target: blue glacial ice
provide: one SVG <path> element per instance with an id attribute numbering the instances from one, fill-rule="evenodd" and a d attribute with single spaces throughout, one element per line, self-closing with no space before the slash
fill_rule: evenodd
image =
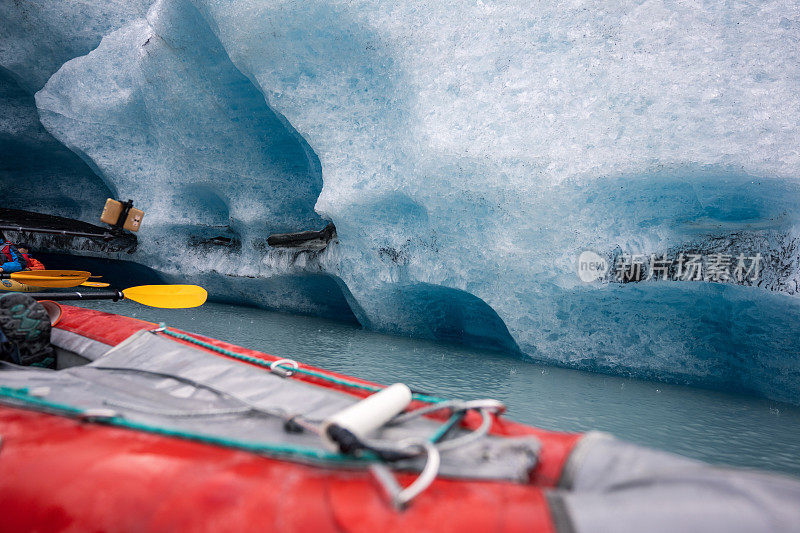
<path id="1" fill-rule="evenodd" d="M 71 2 L 63 2 L 56 0 L 38 0 L 34 2 L 12 0 L 0 3 L 0 65 L 11 73 L 18 83 L 26 90 L 34 92 L 43 87 L 49 77 L 59 69 L 64 62 L 87 53 L 96 47 L 104 35 L 144 15 L 153 0 L 114 0 Z"/>
<path id="2" fill-rule="evenodd" d="M 158 0 L 143 17 L 131 18 L 116 3 L 101 42 L 89 52 L 73 48 L 56 73 L 35 72 L 33 54 L 4 52 L 1 63 L 19 78 L 48 79 L 35 98 L 42 125 L 89 166 L 115 195 L 133 198 L 148 211 L 135 260 L 173 278 L 205 283 L 219 297 L 290 311 L 348 318 L 381 331 L 450 340 L 503 350 L 566 366 L 750 392 L 800 403 L 800 340 L 798 336 L 800 264 L 800 123 L 800 8 L 789 2 L 742 4 L 647 2 L 450 2 Z M 752 286 L 697 282 L 582 283 L 576 275 L 575 258 L 587 248 L 611 259 L 620 253 L 741 253 L 766 257 L 761 280 Z M 321 228 L 330 220 L 336 224 L 338 240 L 322 252 L 286 252 L 265 245 L 269 233 Z M 234 246 L 204 245 L 217 234 L 230 239 Z M 26 33 L 13 39 L 28 44 L 34 38 Z"/>
<path id="3" fill-rule="evenodd" d="M 10 72 L 0 67 L 0 155 L 0 181 L 3 185 L 3 196 L 2 207 L 17 209 L 35 208 L 41 211 L 75 218 L 94 219 L 102 208 L 104 200 L 111 192 L 102 177 L 98 176 L 81 158 L 58 141 L 40 123 L 33 95 L 22 88 Z"/>

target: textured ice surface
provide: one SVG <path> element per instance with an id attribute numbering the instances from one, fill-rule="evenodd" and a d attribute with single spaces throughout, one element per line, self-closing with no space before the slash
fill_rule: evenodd
<path id="1" fill-rule="evenodd" d="M 139 20 L 106 36 L 100 45 L 87 56 L 68 62 L 36 96 L 43 123 L 66 143 L 92 160 L 102 174 L 115 184 L 120 197 L 133 198 L 147 210 L 147 221 L 139 236 L 159 246 L 140 246 L 145 255 L 151 251 L 158 256 L 147 261 L 165 270 L 212 270 L 228 274 L 261 274 L 254 263 L 269 234 L 325 226 L 313 207 L 323 185 L 318 161 L 303 139 L 269 108 L 259 90 L 236 69 L 192 4 L 163 4 L 146 20 Z M 190 242 L 197 244 L 216 236 L 230 237 L 235 246 L 221 250 L 195 246 L 186 254 Z M 286 273 L 280 266 L 268 273 Z"/>
<path id="2" fill-rule="evenodd" d="M 21 209 L 30 209 L 35 207 L 43 212 L 69 217 L 94 220 L 102 208 L 106 197 L 112 194 L 101 177 L 94 173 L 86 163 L 52 136 L 40 123 L 33 95 L 22 89 L 9 72 L 0 68 L 0 183 L 3 187 L 1 207 Z"/>
<path id="3" fill-rule="evenodd" d="M 86 54 L 98 45 L 103 35 L 145 14 L 153 0 L 74 0 L 66 2 L 59 0 L 3 0 L 0 4 L 0 65 L 10 71 L 26 90 L 34 92 L 42 87 L 50 76 L 67 60 Z"/>
<path id="4" fill-rule="evenodd" d="M 800 6 L 787 2 L 725 4 L 688 2 L 450 2 L 161 0 L 142 18 L 106 35 L 96 49 L 63 65 L 36 96 L 42 122 L 55 137 L 86 159 L 125 197 L 132 197 L 148 211 L 139 261 L 166 273 L 208 281 L 217 294 L 241 292 L 246 301 L 309 312 L 341 308 L 343 299 L 362 324 L 381 330 L 460 341 L 509 350 L 563 365 L 738 389 L 800 402 L 800 340 L 793 332 L 800 309 L 797 298 L 800 179 Z M 575 258 L 587 247 L 601 254 L 729 251 L 768 257 L 762 285 L 754 287 L 692 283 L 581 284 L 575 273 Z M 336 223 L 340 241 L 321 254 L 292 254 L 268 249 L 263 242 L 269 232 L 320 228 L 326 219 Z M 325 276 L 342 293 L 322 303 L 275 290 L 276 276 Z M 240 244 L 226 248 L 192 245 L 219 231 Z M 241 285 L 228 274 L 271 279 L 260 293 L 257 281 Z"/>
<path id="5" fill-rule="evenodd" d="M 94 221 L 106 197 L 114 194 L 114 184 L 108 182 L 102 174 L 92 172 L 92 160 L 83 161 L 49 134 L 40 123 L 33 96 L 67 60 L 86 54 L 98 45 L 103 35 L 145 14 L 152 0 L 55 1 L 49 0 L 22 1 L 18 0 L 5 0 L 0 3 L 0 182 L 4 187 L 2 206 L 13 208 L 35 208 L 48 213 Z"/>

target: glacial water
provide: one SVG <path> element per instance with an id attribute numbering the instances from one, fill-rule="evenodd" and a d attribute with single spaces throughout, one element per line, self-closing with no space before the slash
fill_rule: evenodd
<path id="1" fill-rule="evenodd" d="M 281 314 L 257 309 L 210 303 L 197 309 L 171 310 L 145 308 L 131 303 L 85 302 L 84 306 L 152 321 L 217 338 L 275 355 L 382 383 L 403 382 L 415 388 L 447 397 L 469 398 L 492 397 L 506 402 L 510 419 L 546 428 L 573 431 L 599 430 L 611 433 L 622 439 L 718 464 L 764 469 L 800 476 L 800 407 L 747 396 L 545 366 L 511 356 L 442 343 L 380 334 L 329 320 Z"/>

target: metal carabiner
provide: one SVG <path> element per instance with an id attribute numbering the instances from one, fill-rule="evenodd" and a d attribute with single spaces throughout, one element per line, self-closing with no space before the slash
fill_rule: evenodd
<path id="1" fill-rule="evenodd" d="M 419 475 L 411 484 L 404 488 L 400 486 L 391 470 L 383 463 L 375 463 L 370 466 L 370 471 L 381 486 L 385 494 L 396 509 L 402 510 L 414 499 L 427 489 L 436 478 L 440 467 L 440 454 L 436 447 L 430 442 L 423 440 L 409 440 L 399 442 L 400 448 L 416 448 L 425 453 L 427 457 L 425 465 Z"/>

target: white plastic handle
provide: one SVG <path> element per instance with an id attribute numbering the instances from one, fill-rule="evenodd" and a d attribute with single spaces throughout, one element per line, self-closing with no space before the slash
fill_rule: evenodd
<path id="1" fill-rule="evenodd" d="M 405 384 L 396 383 L 331 416 L 322 423 L 322 437 L 327 447 L 333 451 L 339 451 L 338 445 L 328 437 L 327 430 L 331 425 L 336 425 L 349 431 L 360 439 L 364 439 L 369 434 L 384 425 L 408 406 L 412 398 L 411 390 Z"/>

